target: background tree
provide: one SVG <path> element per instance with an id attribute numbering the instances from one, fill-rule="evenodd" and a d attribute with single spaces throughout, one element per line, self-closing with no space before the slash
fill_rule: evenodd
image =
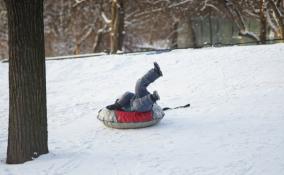
<path id="1" fill-rule="evenodd" d="M 259 8 L 260 24 L 261 24 L 260 31 L 260 42 L 264 44 L 266 42 L 267 28 L 266 11 L 267 8 L 265 7 L 267 7 L 266 2 L 265 0 L 260 0 L 259 3 Z"/>
<path id="2" fill-rule="evenodd" d="M 111 41 L 110 41 L 111 46 L 110 51 L 111 53 L 115 53 L 119 50 L 122 50 L 123 43 L 124 27 L 124 5 L 123 0 L 112 0 L 111 13 L 112 11 L 111 26 L 111 37 L 110 35 Z"/>
<path id="3" fill-rule="evenodd" d="M 8 13 L 9 53 L 9 121 L 8 138 L 7 163 L 11 164 L 22 163 L 37 157 L 42 154 L 48 153 L 47 139 L 47 118 L 46 95 L 45 55 L 44 44 L 43 4 L 43 0 L 5 0 Z"/>
<path id="4" fill-rule="evenodd" d="M 268 20 L 268 25 L 269 23 L 273 31 L 275 31 L 275 32 L 279 38 L 284 39 L 284 1 L 282 0 L 268 0 L 268 9 L 272 9 L 268 11 L 268 16 L 267 14 Z"/>
<path id="5" fill-rule="evenodd" d="M 111 48 L 111 36 L 117 41 L 124 41 L 112 46 L 118 45 L 118 49 L 127 52 L 132 52 L 156 49 L 166 49 L 178 47 L 200 47 L 219 44 L 260 43 L 264 40 L 284 39 L 284 0 L 175 0 L 171 1 L 167 0 L 153 0 L 149 1 L 133 0 L 98 0 L 94 1 L 90 0 L 49 0 L 44 2 L 45 42 L 46 56 L 55 56 L 99 52 L 110 52 Z M 0 58 L 7 58 L 7 42 L 6 11 L 2 4 L 3 0 L 0 0 Z M 112 17 L 112 6 L 113 2 L 117 2 L 115 8 L 123 7 L 121 20 L 116 23 L 125 24 L 118 27 L 110 27 L 117 17 Z M 115 31 L 119 33 L 112 35 Z"/>
<path id="6" fill-rule="evenodd" d="M 4 5 L 4 2 L 0 0 L 0 60 L 5 58 L 7 54 L 8 49 L 7 44 L 8 37 L 7 30 L 8 32 L 7 16 L 7 12 Z"/>

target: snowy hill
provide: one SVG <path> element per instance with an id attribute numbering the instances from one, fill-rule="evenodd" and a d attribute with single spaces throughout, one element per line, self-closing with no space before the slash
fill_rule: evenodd
<path id="1" fill-rule="evenodd" d="M 230 175 L 279 175 L 284 173 L 284 45 L 277 45 L 215 48 L 178 50 L 165 53 L 150 52 L 146 53 L 96 57 L 73 60 L 53 61 L 47 61 L 47 88 L 48 102 L 49 146 L 50 153 L 32 161 L 19 165 L 4 165 L 6 155 L 8 112 L 8 63 L 0 63 L 0 175 L 85 175 L 89 174 L 104 175 L 155 175 L 159 174 L 168 175 Z M 133 91 L 136 80 L 153 66 L 154 60 L 159 63 L 163 72 L 164 76 L 151 85 L 150 91 L 157 90 L 161 97 L 159 103 L 162 107 L 182 105 L 187 103 L 191 104 L 191 108 L 167 111 L 164 119 L 157 126 L 136 130 L 119 130 L 107 128 L 96 119 L 97 111 L 101 108 L 113 102 L 115 98 L 127 90 Z"/>

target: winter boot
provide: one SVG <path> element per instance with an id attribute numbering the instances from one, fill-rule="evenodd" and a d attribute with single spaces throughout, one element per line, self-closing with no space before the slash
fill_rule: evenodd
<path id="1" fill-rule="evenodd" d="M 155 61 L 154 63 L 154 68 L 151 69 L 139 79 L 138 80 L 136 84 L 135 91 L 136 96 L 137 94 L 137 93 L 141 87 L 142 85 L 144 90 L 149 84 L 150 84 L 160 77 L 161 77 L 162 73 L 160 69 L 158 64 Z"/>
<path id="2" fill-rule="evenodd" d="M 111 105 L 106 106 L 107 109 L 112 110 L 117 110 L 121 109 L 121 107 L 117 102 Z"/>
<path id="3" fill-rule="evenodd" d="M 161 76 L 163 76 L 162 72 L 157 62 L 154 62 L 154 70 Z"/>
<path id="4" fill-rule="evenodd" d="M 150 95 L 151 99 L 155 102 L 158 100 L 160 100 L 160 97 L 157 91 L 154 91 L 153 94 Z"/>

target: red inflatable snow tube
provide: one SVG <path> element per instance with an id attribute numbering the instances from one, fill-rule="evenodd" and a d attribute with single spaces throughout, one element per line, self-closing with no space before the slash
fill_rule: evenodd
<path id="1" fill-rule="evenodd" d="M 130 123 L 141 122 L 145 122 L 152 121 L 153 120 L 153 116 L 151 111 L 149 112 L 133 112 L 119 111 L 115 111 L 116 117 L 118 122 L 123 123 Z"/>

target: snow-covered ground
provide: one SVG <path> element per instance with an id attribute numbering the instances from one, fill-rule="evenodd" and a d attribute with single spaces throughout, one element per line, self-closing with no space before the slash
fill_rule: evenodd
<path id="1" fill-rule="evenodd" d="M 210 175 L 284 175 L 284 44 L 274 44 L 276 45 L 235 47 L 178 50 L 162 53 L 153 52 L 133 54 L 95 57 L 75 60 L 47 61 L 47 90 L 48 102 L 49 146 L 50 153 L 35 160 L 19 165 L 5 165 L 7 143 L 8 103 L 8 63 L 0 63 L 0 175 L 86 175 L 90 174 L 103 175 Z M 133 130 L 119 130 L 107 128 L 96 119 L 97 111 L 101 108 L 113 102 L 115 98 L 128 89 L 133 91 L 136 80 L 153 66 L 154 60 L 159 63 L 163 72 L 164 76 L 149 87 L 150 91 L 156 90 L 160 93 L 161 99 L 159 103 L 162 107 L 182 105 L 190 102 L 191 108 L 167 111 L 164 119 L 158 125 L 148 128 Z"/>

